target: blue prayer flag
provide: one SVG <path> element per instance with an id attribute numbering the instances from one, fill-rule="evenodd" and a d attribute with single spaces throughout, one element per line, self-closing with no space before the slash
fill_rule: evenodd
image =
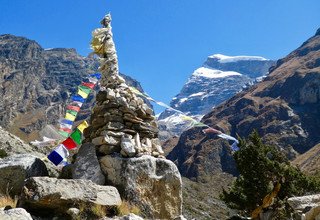
<path id="1" fill-rule="evenodd" d="M 85 102 L 85 99 L 83 98 L 79 95 L 73 95 L 72 97 L 71 95 L 71 100 L 74 101 L 83 102 L 81 103 Z"/>
<path id="2" fill-rule="evenodd" d="M 101 74 L 99 73 L 96 73 L 88 75 L 91 77 L 94 77 L 98 79 L 101 79 Z"/>
<path id="3" fill-rule="evenodd" d="M 56 165 L 56 166 L 62 162 L 64 158 L 62 158 L 62 156 L 58 153 L 55 151 L 53 151 L 47 156 L 50 161 Z"/>
<path id="4" fill-rule="evenodd" d="M 73 125 L 73 121 L 71 121 L 66 119 L 62 119 L 60 123 L 64 124 Z"/>

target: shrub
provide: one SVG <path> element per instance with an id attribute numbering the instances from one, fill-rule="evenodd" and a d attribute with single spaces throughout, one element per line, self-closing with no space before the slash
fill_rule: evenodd
<path id="1" fill-rule="evenodd" d="M 283 207 L 285 202 L 286 198 L 293 196 L 297 196 L 305 194 L 307 192 L 320 192 L 320 186 L 319 181 L 303 174 L 298 168 L 291 166 L 289 160 L 279 151 L 275 147 L 264 145 L 256 131 L 254 131 L 248 138 L 248 140 L 239 138 L 239 146 L 240 150 L 234 153 L 234 158 L 236 162 L 237 168 L 240 174 L 233 184 L 229 192 L 223 190 L 221 197 L 229 207 L 241 210 L 247 215 L 263 203 L 263 198 L 274 190 L 276 184 L 280 184 L 280 190 L 276 195 L 272 208 L 275 210 L 280 207 Z"/>
<path id="2" fill-rule="evenodd" d="M 8 156 L 8 155 L 4 149 L 0 149 L 0 158 L 3 158 Z"/>

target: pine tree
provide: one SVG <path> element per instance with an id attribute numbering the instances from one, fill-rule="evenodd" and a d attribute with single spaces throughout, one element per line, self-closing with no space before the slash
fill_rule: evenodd
<path id="1" fill-rule="evenodd" d="M 239 138 L 239 151 L 235 152 L 234 157 L 238 170 L 240 174 L 233 184 L 229 192 L 224 190 L 221 197 L 229 207 L 243 211 L 249 216 L 253 210 L 262 205 L 264 197 L 271 193 L 274 189 L 277 183 L 281 183 L 280 191 L 276 193 L 276 197 L 272 206 L 274 209 L 277 208 L 285 203 L 286 198 L 293 196 L 299 196 L 304 194 L 307 192 L 320 192 L 320 187 L 319 182 L 303 174 L 298 168 L 291 166 L 289 160 L 279 151 L 274 147 L 263 144 L 257 132 L 255 131 L 246 139 L 248 140 Z"/>

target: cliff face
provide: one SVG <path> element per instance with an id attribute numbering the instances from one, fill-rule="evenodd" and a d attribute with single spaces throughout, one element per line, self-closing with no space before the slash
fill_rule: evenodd
<path id="1" fill-rule="evenodd" d="M 235 136 L 236 134 L 245 137 L 255 129 L 256 129 L 267 143 L 275 145 L 286 152 L 289 158 L 294 158 L 297 152 L 302 153 L 308 150 L 315 145 L 320 142 L 319 129 L 320 131 L 320 36 L 318 31 L 316 35 L 311 38 L 304 43 L 297 49 L 284 58 L 278 61 L 275 67 L 271 69 L 270 73 L 263 81 L 240 93 L 217 107 L 203 118 L 202 121 L 209 125 L 220 129 Z M 214 137 L 204 136 L 199 129 L 192 129 L 182 134 L 179 142 L 168 157 L 177 163 L 183 175 L 190 177 L 198 176 L 199 172 L 210 173 L 215 169 L 227 171 L 224 167 L 233 163 L 231 158 L 225 155 L 230 155 L 228 146 L 224 148 L 226 143 Z M 196 145 L 190 143 L 197 142 Z"/>
<path id="2" fill-rule="evenodd" d="M 80 56 L 75 49 L 58 48 L 50 49 L 44 49 L 36 42 L 25 38 L 11 35 L 0 35 L 0 125 L 21 138 L 27 141 L 33 140 L 39 138 L 38 133 L 42 128 L 48 124 L 56 124 L 59 118 L 64 117 L 65 106 L 71 94 L 75 93 L 78 86 L 85 76 L 96 71 L 98 67 L 98 61 L 94 58 Z M 90 108 L 93 106 L 94 101 L 93 94 L 87 99 L 87 103 L 82 108 L 78 118 L 83 119 L 87 117 L 91 112 Z M 127 76 L 122 75 L 129 85 L 142 89 L 138 82 Z"/>

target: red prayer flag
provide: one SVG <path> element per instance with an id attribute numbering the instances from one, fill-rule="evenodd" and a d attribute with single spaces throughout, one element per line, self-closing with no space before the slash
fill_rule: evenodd
<path id="1" fill-rule="evenodd" d="M 71 133 L 72 130 L 68 128 L 62 128 L 64 127 L 60 128 L 59 130 L 69 133 Z"/>
<path id="2" fill-rule="evenodd" d="M 77 146 L 75 142 L 69 137 L 64 141 L 62 143 L 66 148 L 70 150 L 76 148 Z"/>
<path id="3" fill-rule="evenodd" d="M 77 112 L 81 111 L 80 110 L 80 107 L 76 106 L 68 105 L 67 108 L 69 110 L 73 110 Z"/>
<path id="4" fill-rule="evenodd" d="M 93 89 L 95 85 L 94 83 L 82 82 L 82 85 L 87 87 L 91 89 Z"/>
<path id="5" fill-rule="evenodd" d="M 211 133 L 215 134 L 219 134 L 223 133 L 213 128 L 210 127 L 206 129 L 201 130 L 206 134 Z"/>

